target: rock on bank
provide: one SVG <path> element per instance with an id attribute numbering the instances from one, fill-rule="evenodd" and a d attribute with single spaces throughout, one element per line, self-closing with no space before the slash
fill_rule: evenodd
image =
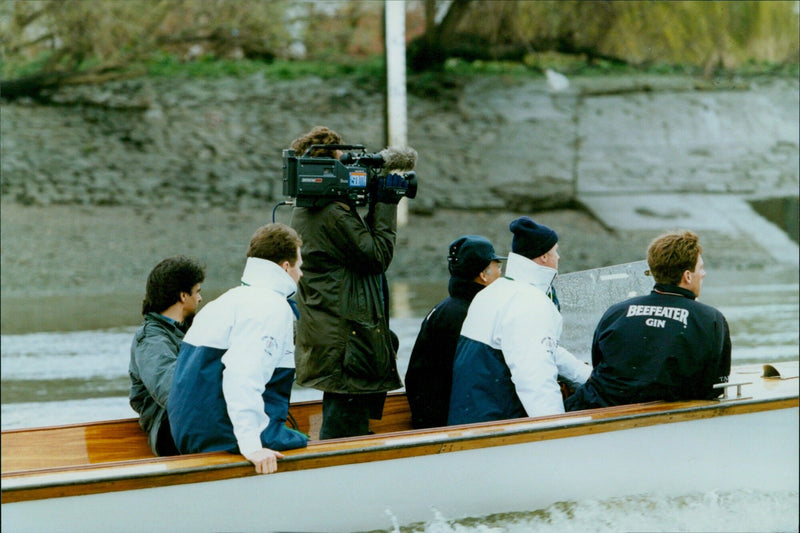
<path id="1" fill-rule="evenodd" d="M 145 79 L 61 90 L 47 106 L 26 102 L 2 103 L 0 146 L 2 175 L 2 295 L 23 298 L 36 294 L 141 293 L 147 272 L 160 258 L 178 253 L 194 254 L 209 265 L 209 285 L 223 288 L 237 283 L 246 243 L 256 226 L 269 221 L 272 206 L 282 199 L 281 150 L 311 126 L 324 123 L 371 150 L 382 149 L 382 93 L 344 80 L 273 82 L 257 75 L 243 80 L 185 81 Z M 798 194 L 798 80 L 773 79 L 705 84 L 689 78 L 657 77 L 573 79 L 568 92 L 551 94 L 543 80 L 494 77 L 459 82 L 450 87 L 418 92 L 409 96 L 409 143 L 419 151 L 420 195 L 409 203 L 411 222 L 399 232 L 397 254 L 390 271 L 391 279 L 446 280 L 445 248 L 450 241 L 465 233 L 482 233 L 493 240 L 502 254 L 509 250 L 508 222 L 520 214 L 532 215 L 560 232 L 564 272 L 640 259 L 655 228 L 612 229 L 580 208 L 587 197 L 673 192 L 745 195 Z M 753 266 L 766 256 L 757 242 L 722 239 L 703 234 L 711 264 Z M 664 219 L 665 227 L 680 225 L 681 219 Z M 278 220 L 288 221 L 288 211 L 279 211 Z"/>
<path id="2" fill-rule="evenodd" d="M 409 143 L 419 151 L 420 192 L 410 211 L 427 212 L 434 208 L 535 210 L 573 205 L 579 194 L 618 192 L 796 193 L 798 182 L 798 80 L 777 79 L 708 83 L 682 77 L 577 78 L 566 93 L 551 93 L 543 80 L 491 76 L 409 95 Z M 382 148 L 383 93 L 343 80 L 310 79 L 293 82 L 272 82 L 256 74 L 246 79 L 186 80 L 139 79 L 92 87 L 65 88 L 54 96 L 52 106 L 21 102 L 2 104 L 2 195 L 4 203 L 133 206 L 153 206 L 182 202 L 201 208 L 219 206 L 228 209 L 269 206 L 282 199 L 281 151 L 299 134 L 320 123 L 338 130 L 348 142 L 365 144 L 372 152 Z"/>

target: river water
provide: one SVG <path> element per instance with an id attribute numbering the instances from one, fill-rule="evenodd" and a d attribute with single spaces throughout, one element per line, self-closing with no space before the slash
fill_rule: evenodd
<path id="1" fill-rule="evenodd" d="M 2 335 L 2 430 L 136 416 L 127 403 L 129 345 L 136 323 L 102 330 Z M 798 491 L 775 493 L 750 491 L 688 494 L 678 499 L 646 495 L 622 499 L 564 502 L 545 509 L 533 509 L 516 513 L 456 521 L 432 513 L 430 522 L 416 526 L 415 531 L 439 532 L 606 531 L 798 531 Z M 734 364 L 797 360 L 800 331 L 798 276 L 797 269 L 709 272 L 700 299 L 720 309 L 728 320 L 732 336 Z M 627 288 L 622 295 L 603 290 L 587 277 L 559 278 L 565 322 L 563 342 L 575 355 L 588 360 L 590 335 L 609 298 L 615 300 L 633 293 Z M 437 284 L 393 284 L 393 328 L 401 339 L 398 366 L 403 376 L 419 325 L 429 308 L 446 295 L 446 288 Z M 317 391 L 297 387 L 292 399 L 299 400 L 320 397 Z M 387 509 L 387 531 L 392 531 L 391 514 Z M 586 294 L 605 294 L 587 301 Z"/>

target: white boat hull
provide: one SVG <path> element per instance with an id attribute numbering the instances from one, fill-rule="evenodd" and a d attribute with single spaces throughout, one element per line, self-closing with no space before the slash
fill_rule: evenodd
<path id="1" fill-rule="evenodd" d="M 635 495 L 677 495 L 715 490 L 798 490 L 799 413 L 797 407 L 654 425 L 548 440 L 397 459 L 383 460 L 218 481 L 2 504 L 2 530 L 18 532 L 67 531 L 83 532 L 304 531 L 327 532 L 385 529 L 434 519 L 437 512 L 448 519 L 542 508 L 559 501 L 576 501 Z M 409 436 L 409 444 L 432 435 Z"/>

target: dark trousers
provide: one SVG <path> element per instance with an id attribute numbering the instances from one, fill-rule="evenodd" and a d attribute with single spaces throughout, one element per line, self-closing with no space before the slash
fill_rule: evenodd
<path id="1" fill-rule="evenodd" d="M 369 426 L 369 419 L 381 419 L 386 393 L 354 394 L 346 394 L 323 392 L 323 419 L 319 437 L 321 440 L 336 438 L 365 435 L 370 433 Z"/>

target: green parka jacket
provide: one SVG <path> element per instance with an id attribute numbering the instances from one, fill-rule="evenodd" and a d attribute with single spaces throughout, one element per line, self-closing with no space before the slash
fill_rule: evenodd
<path id="1" fill-rule="evenodd" d="M 354 207 L 337 201 L 320 208 L 294 208 L 291 225 L 302 237 L 303 276 L 299 282 L 297 295 L 300 317 L 297 323 L 295 358 L 298 384 L 329 392 L 350 394 L 384 392 L 402 387 L 396 366 L 396 353 L 392 345 L 388 321 L 388 310 L 383 289 L 384 275 L 392 260 L 396 233 L 396 205 L 379 203 L 372 208 L 364 221 Z"/>

